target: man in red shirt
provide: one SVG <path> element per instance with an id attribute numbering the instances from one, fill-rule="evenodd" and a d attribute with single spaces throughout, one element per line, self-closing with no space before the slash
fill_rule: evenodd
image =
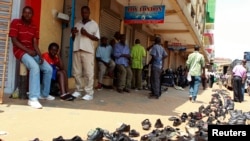
<path id="1" fill-rule="evenodd" d="M 42 59 L 41 53 L 38 47 L 38 43 L 39 35 L 38 29 L 32 22 L 33 13 L 33 9 L 29 6 L 25 6 L 23 9 L 21 19 L 15 19 L 11 22 L 9 36 L 11 39 L 13 46 L 13 52 L 16 59 L 22 62 L 26 67 L 29 71 L 29 97 L 28 104 L 32 107 L 37 109 L 41 109 L 43 107 L 42 106 L 38 100 L 39 99 L 53 100 L 56 99 L 52 96 L 50 94 L 49 96 L 52 73 L 52 68 L 47 62 Z M 43 75 L 43 79 L 41 89 L 40 88 L 40 71 L 42 71 Z"/>

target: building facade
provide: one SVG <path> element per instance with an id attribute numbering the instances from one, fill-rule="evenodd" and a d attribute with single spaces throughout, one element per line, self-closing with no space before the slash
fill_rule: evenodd
<path id="1" fill-rule="evenodd" d="M 55 0 L 51 1 L 43 0 L 25 0 L 21 1 L 17 0 L 5 0 L 8 2 L 12 3 L 12 11 L 10 20 L 21 16 L 21 10 L 27 4 L 35 9 L 34 22 L 39 27 L 40 35 L 39 46 L 42 52 L 46 52 L 49 44 L 52 42 L 57 42 L 61 47 L 61 54 L 68 73 L 70 87 L 74 88 L 74 81 L 71 81 L 71 72 L 72 44 L 70 36 L 70 30 L 74 25 L 74 23 L 81 19 L 80 8 L 84 5 L 88 5 L 91 10 L 91 18 L 99 24 L 101 36 L 105 36 L 111 39 L 116 31 L 119 31 L 126 34 L 127 38 L 127 43 L 130 47 L 134 44 L 134 40 L 138 37 L 141 41 L 141 44 L 146 48 L 153 43 L 154 36 L 160 36 L 164 47 L 168 53 L 168 58 L 166 62 L 166 68 L 171 68 L 175 69 L 180 65 L 185 66 L 185 62 L 189 53 L 193 52 L 193 46 L 198 45 L 202 47 L 201 52 L 205 57 L 207 62 L 209 62 L 209 55 L 204 44 L 204 32 L 206 28 L 206 7 L 208 3 L 207 0 L 164 0 L 166 1 L 158 0 L 139 0 L 135 1 L 125 0 L 66 0 Z M 124 21 L 124 7 L 129 6 L 134 6 L 138 7 L 142 6 L 141 3 L 149 7 L 160 5 L 165 7 L 164 23 L 158 24 L 152 23 L 142 24 L 126 24 Z M 5 84 L 5 93 L 12 93 L 15 89 L 17 85 L 19 66 L 20 62 L 16 61 L 12 53 L 12 44 L 8 43 L 8 64 L 6 68 L 7 72 L 7 78 L 4 80 Z M 69 17 L 69 20 L 64 20 L 58 16 L 60 13 Z M 179 51 L 180 47 L 185 48 L 185 51 Z M 149 59 L 149 55 L 145 61 L 145 62 L 146 64 Z M 94 46 L 98 47 L 98 42 L 96 42 Z"/>

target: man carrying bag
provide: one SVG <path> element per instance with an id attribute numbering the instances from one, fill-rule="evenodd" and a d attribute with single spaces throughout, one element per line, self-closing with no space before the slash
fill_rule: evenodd
<path id="1" fill-rule="evenodd" d="M 197 97 L 198 92 L 201 81 L 201 74 L 203 78 L 204 76 L 205 78 L 205 61 L 204 56 L 200 53 L 199 52 L 199 46 L 195 46 L 194 48 L 194 52 L 190 54 L 189 53 L 188 60 L 186 62 L 187 67 L 189 70 L 188 74 L 189 78 L 187 76 L 188 81 L 190 82 L 189 95 L 189 100 L 193 102 L 195 102 Z M 191 77 L 191 81 L 189 81 L 190 79 L 190 75 Z"/>

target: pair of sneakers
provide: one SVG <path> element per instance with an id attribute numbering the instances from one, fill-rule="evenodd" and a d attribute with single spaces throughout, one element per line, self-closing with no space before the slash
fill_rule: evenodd
<path id="1" fill-rule="evenodd" d="M 88 101 L 93 100 L 93 96 L 92 96 L 88 94 L 84 95 L 82 98 L 83 100 L 87 100 Z M 77 91 L 76 91 L 71 95 L 77 98 L 81 96 L 81 93 Z"/>

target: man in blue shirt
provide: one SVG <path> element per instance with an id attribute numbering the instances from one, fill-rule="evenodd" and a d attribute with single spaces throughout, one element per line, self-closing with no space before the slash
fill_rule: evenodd
<path id="1" fill-rule="evenodd" d="M 164 61 L 167 56 L 167 52 L 165 50 L 162 46 L 161 43 L 161 39 L 160 37 L 156 37 L 155 40 L 155 42 L 151 49 L 150 54 L 152 57 L 150 62 L 148 63 L 151 64 L 151 77 L 150 75 L 151 91 L 152 92 L 149 96 L 150 99 L 157 99 L 161 96 L 161 92 L 160 81 L 161 74 L 164 68 Z"/>
<path id="2" fill-rule="evenodd" d="M 118 80 L 117 91 L 120 93 L 124 92 L 122 91 L 129 92 L 130 92 L 131 85 L 132 79 L 132 71 L 130 67 L 131 56 L 130 55 L 130 50 L 128 46 L 128 45 L 125 44 L 126 37 L 125 34 L 121 34 L 120 38 L 120 42 L 115 44 L 114 50 L 114 54 L 116 66 L 118 71 Z"/>
<path id="3" fill-rule="evenodd" d="M 105 74 L 107 69 L 107 72 L 108 76 L 112 77 L 113 76 L 113 72 L 115 67 L 115 63 L 111 58 L 113 50 L 113 48 L 109 45 L 108 44 L 108 39 L 105 37 L 101 37 L 101 42 L 99 46 L 97 47 L 96 54 L 96 58 L 98 62 L 99 71 L 98 76 L 98 84 L 96 88 L 97 89 L 99 90 L 102 89 L 102 83 L 103 77 Z"/>

